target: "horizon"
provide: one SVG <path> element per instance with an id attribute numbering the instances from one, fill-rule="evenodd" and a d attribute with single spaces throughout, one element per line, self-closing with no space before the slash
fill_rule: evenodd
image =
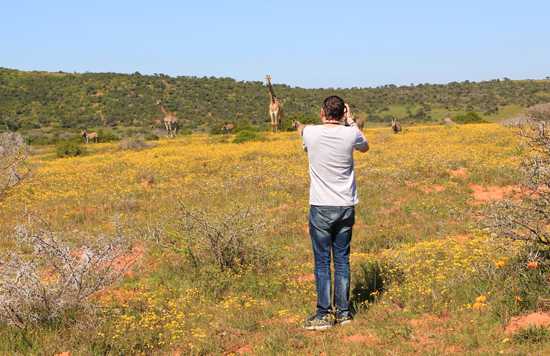
<path id="1" fill-rule="evenodd" d="M 328 90 L 332 89 L 337 90 L 368 89 L 373 89 L 382 88 L 390 86 L 401 87 L 414 87 L 422 85 L 439 85 L 443 86 L 455 83 L 481 83 L 495 81 L 504 81 L 508 80 L 513 81 L 550 81 L 550 75 L 543 78 L 511 78 L 507 77 L 478 80 L 458 80 L 454 81 L 437 83 L 438 82 L 423 82 L 408 84 L 399 84 L 389 83 L 376 86 L 350 87 L 302 87 L 280 82 L 273 82 L 274 85 L 279 85 L 286 86 L 292 89 L 319 90 Z M 138 71 L 130 72 L 94 72 L 90 71 L 76 72 L 78 71 L 70 72 L 60 70 L 58 71 L 40 70 L 9 68 L 0 66 L 0 70 L 16 71 L 26 73 L 66 74 L 69 75 L 102 74 L 127 75 L 130 76 L 136 73 L 138 73 L 143 76 L 150 76 L 163 75 L 172 78 L 187 78 L 210 79 L 228 79 L 233 80 L 238 83 L 265 83 L 260 80 L 246 80 L 230 77 L 207 76 L 187 75 L 172 75 L 164 73 L 143 73 Z"/>
<path id="2" fill-rule="evenodd" d="M 136 73 L 146 74 L 163 73 L 172 76 L 184 76 L 233 78 L 240 81 L 262 81 L 266 73 L 271 73 L 274 82 L 302 88 L 327 88 L 376 87 L 393 84 L 399 86 L 426 83 L 440 84 L 463 81 L 480 82 L 504 77 L 515 80 L 547 77 L 550 73 L 547 63 L 550 58 L 550 47 L 542 45 L 550 35 L 545 16 L 550 10 L 550 4 L 541 0 L 531 0 L 521 4 L 511 1 L 492 0 L 481 3 L 469 0 L 456 4 L 442 4 L 434 0 L 426 0 L 412 4 L 403 0 L 385 4 L 348 0 L 337 4 L 327 1 L 305 1 L 298 3 L 283 0 L 258 3 L 248 0 L 238 2 L 206 0 L 200 3 L 183 4 L 174 0 L 164 0 L 153 4 L 143 1 L 120 1 L 113 3 L 103 0 L 81 4 L 60 0 L 45 3 L 35 0 L 5 4 L 5 13 L 10 14 L 0 25 L 1 48 L 3 53 L 0 66 L 26 71 Z"/>

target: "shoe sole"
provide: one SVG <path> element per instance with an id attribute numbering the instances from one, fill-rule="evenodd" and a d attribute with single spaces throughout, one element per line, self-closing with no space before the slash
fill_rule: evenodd
<path id="1" fill-rule="evenodd" d="M 344 321 L 336 323 L 339 325 L 344 325 L 348 324 L 352 322 L 352 320 L 346 320 Z"/>

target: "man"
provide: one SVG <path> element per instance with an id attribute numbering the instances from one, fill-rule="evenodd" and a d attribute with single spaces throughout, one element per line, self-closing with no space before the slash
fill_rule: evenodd
<path id="1" fill-rule="evenodd" d="M 296 123 L 299 132 L 303 137 L 304 148 L 308 153 L 310 180 L 310 199 L 309 228 L 315 263 L 315 275 L 317 294 L 317 312 L 306 320 L 304 327 L 309 330 L 321 330 L 331 328 L 335 323 L 344 324 L 352 321 L 349 298 L 350 290 L 350 269 L 349 262 L 350 246 L 355 215 L 354 207 L 358 202 L 354 171 L 353 151 L 366 152 L 369 148 L 368 142 L 356 125 L 348 105 L 339 96 L 331 96 L 325 99 L 320 114 L 322 125 L 312 125 L 306 126 Z M 334 304 L 332 300 L 330 263 L 332 254 L 334 263 Z"/>

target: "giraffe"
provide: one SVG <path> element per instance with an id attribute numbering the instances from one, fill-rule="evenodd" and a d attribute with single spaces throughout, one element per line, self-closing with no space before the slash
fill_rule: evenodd
<path id="1" fill-rule="evenodd" d="M 163 121 L 167 132 L 169 137 L 175 137 L 177 130 L 178 120 L 174 113 L 168 111 L 163 105 L 161 100 L 158 100 L 156 104 L 160 106 L 160 109 L 164 115 Z"/>
<path id="2" fill-rule="evenodd" d="M 282 105 L 280 101 L 276 96 L 273 89 L 271 82 L 271 76 L 267 74 L 266 79 L 270 97 L 269 111 L 270 121 L 271 119 L 272 132 L 277 132 L 282 126 L 282 118 L 283 116 Z"/>

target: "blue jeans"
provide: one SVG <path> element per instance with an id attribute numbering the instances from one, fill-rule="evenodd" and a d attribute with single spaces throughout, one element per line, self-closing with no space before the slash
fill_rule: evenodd
<path id="1" fill-rule="evenodd" d="M 309 230 L 312 243 L 315 262 L 315 275 L 317 294 L 317 316 L 324 316 L 332 311 L 331 274 L 331 255 L 333 256 L 334 266 L 334 303 L 336 311 L 338 317 L 349 315 L 350 311 L 349 295 L 350 291 L 350 266 L 349 259 L 353 225 L 355 218 L 355 210 L 353 206 L 317 206 L 311 205 L 309 216 Z"/>

